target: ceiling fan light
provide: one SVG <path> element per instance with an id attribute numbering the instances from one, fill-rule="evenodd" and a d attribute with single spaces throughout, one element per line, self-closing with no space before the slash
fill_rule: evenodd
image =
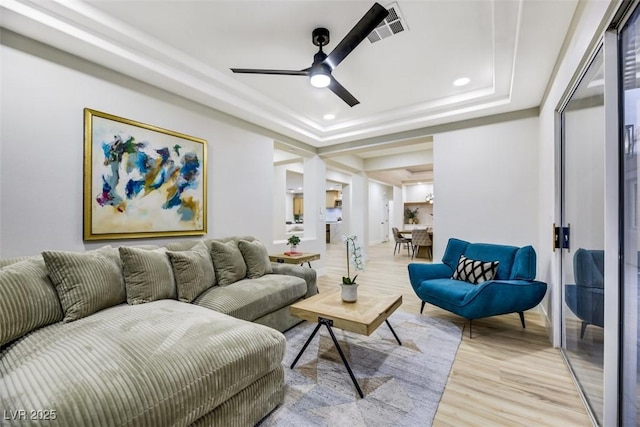
<path id="1" fill-rule="evenodd" d="M 320 67 L 311 73 L 310 78 L 310 82 L 312 86 L 319 88 L 323 88 L 328 87 L 331 81 L 330 74 L 326 69 Z"/>

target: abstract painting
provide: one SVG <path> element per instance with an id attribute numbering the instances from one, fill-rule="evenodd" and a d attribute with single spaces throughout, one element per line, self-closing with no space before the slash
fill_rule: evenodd
<path id="1" fill-rule="evenodd" d="M 205 140 L 86 108 L 84 114 L 84 240 L 93 240 L 155 237 L 206 234 L 206 166 L 207 144 Z"/>

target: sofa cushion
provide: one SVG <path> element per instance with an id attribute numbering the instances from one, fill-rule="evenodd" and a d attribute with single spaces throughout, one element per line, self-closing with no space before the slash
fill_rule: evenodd
<path id="1" fill-rule="evenodd" d="M 442 259 L 443 263 L 449 266 L 452 270 L 456 270 L 457 266 L 461 254 L 463 254 L 470 243 L 469 242 L 454 238 L 450 238 L 449 240 Z"/>
<path id="2" fill-rule="evenodd" d="M 460 280 L 474 284 L 478 284 L 486 281 L 491 280 L 495 277 L 499 263 L 498 261 L 488 262 L 474 260 L 461 255 L 457 266 L 453 273 L 451 278 L 455 280 Z"/>
<path id="3" fill-rule="evenodd" d="M 219 285 L 224 286 L 234 283 L 246 277 L 247 270 L 246 265 L 237 244 L 237 240 L 230 240 L 225 243 L 218 241 L 211 241 L 211 257 L 213 262 L 216 275 L 216 280 Z"/>
<path id="4" fill-rule="evenodd" d="M 576 285 L 583 287 L 604 288 L 604 250 L 587 250 L 583 248 L 579 248 L 574 254 L 573 259 L 573 266 L 574 278 Z"/>
<path id="5" fill-rule="evenodd" d="M 193 301 L 202 292 L 216 284 L 215 273 L 211 258 L 209 249 L 205 243 L 201 241 L 190 250 L 174 252 L 172 251 L 166 251 L 171 262 L 175 278 L 178 300 L 189 303 Z"/>
<path id="6" fill-rule="evenodd" d="M 427 301 L 432 301 L 433 299 L 456 306 L 462 306 L 469 293 L 478 291 L 478 286 L 464 281 L 446 278 L 447 279 L 435 279 L 423 281 L 420 286 L 416 291 L 420 298 Z"/>
<path id="7" fill-rule="evenodd" d="M 238 247 L 244 259 L 247 269 L 247 277 L 250 279 L 257 278 L 273 272 L 273 270 L 269 256 L 266 248 L 260 241 L 256 240 L 250 242 L 245 240 L 238 240 Z"/>
<path id="8" fill-rule="evenodd" d="M 107 246 L 96 250 L 83 252 L 46 251 L 42 253 L 50 279 L 54 285 L 64 312 L 64 322 L 70 322 L 84 317 L 103 309 L 126 302 L 126 295 L 120 260 L 117 249 Z"/>
<path id="9" fill-rule="evenodd" d="M 71 323 L 57 323 L 38 330 L 4 351 L 0 365 L 0 408 L 39 408 L 56 410 L 56 424 L 64 426 L 103 425 L 136 426 L 185 426 L 190 425 L 253 383 L 281 366 L 285 348 L 285 337 L 274 329 L 232 318 L 210 310 L 173 300 L 162 300 L 140 305 L 119 305 Z"/>
<path id="10" fill-rule="evenodd" d="M 43 326 L 63 320 L 63 312 L 56 291 L 47 274 L 45 262 L 40 255 L 5 267 L 0 270 L 0 347 L 9 342 Z"/>
<path id="11" fill-rule="evenodd" d="M 536 272 L 536 253 L 532 246 L 526 246 L 517 250 L 511 271 L 510 280 L 535 280 Z"/>
<path id="12" fill-rule="evenodd" d="M 188 240 L 176 242 L 171 242 L 165 245 L 166 249 L 174 252 L 191 250 L 194 246 L 200 242 L 203 242 L 208 247 L 208 243 L 203 240 L 196 240 L 192 239 Z"/>
<path id="13" fill-rule="evenodd" d="M 252 321 L 260 317 L 290 304 L 305 296 L 307 289 L 306 281 L 298 277 L 275 274 L 268 274 L 256 279 L 245 279 L 224 287 L 214 287 L 202 293 L 193 303 L 243 320 Z"/>
<path id="14" fill-rule="evenodd" d="M 163 299 L 176 299 L 176 287 L 171 264 L 166 253 L 166 248 L 161 248 L 153 250 L 148 250 L 130 247 L 120 246 L 119 251 L 122 262 L 124 277 L 126 288 L 127 302 L 130 304 L 140 304 Z"/>
<path id="15" fill-rule="evenodd" d="M 467 246 L 463 254 L 468 258 L 487 262 L 498 261 L 499 263 L 496 275 L 496 280 L 509 280 L 511 276 L 511 272 L 516 252 L 518 251 L 519 247 L 505 245 L 482 243 L 472 243 Z"/>

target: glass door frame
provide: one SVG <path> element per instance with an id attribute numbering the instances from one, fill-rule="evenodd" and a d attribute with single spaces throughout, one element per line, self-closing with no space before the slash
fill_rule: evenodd
<path id="1" fill-rule="evenodd" d="M 604 410 L 603 425 L 619 426 L 620 414 L 619 402 L 620 344 L 620 309 L 619 298 L 621 282 L 621 266 L 623 255 L 621 228 L 623 210 L 620 206 L 623 201 L 620 182 L 622 180 L 620 162 L 621 150 L 620 139 L 621 115 L 620 92 L 622 88 L 619 72 L 619 63 L 620 53 L 617 30 L 605 31 L 603 43 L 604 47 L 605 123 L 605 270 L 604 278 L 605 283 L 615 283 L 617 286 L 610 286 L 606 291 L 604 317 L 605 321 L 604 344 L 604 381 L 603 388 Z"/>
<path id="2" fill-rule="evenodd" d="M 621 210 L 620 178 L 620 139 L 619 134 L 620 118 L 618 60 L 619 56 L 618 31 L 606 31 L 603 37 L 593 47 L 576 73 L 556 109 L 555 119 L 556 127 L 556 225 L 565 226 L 562 222 L 562 164 L 564 157 L 562 150 L 564 134 L 562 114 L 598 51 L 602 49 L 604 57 L 604 109 L 605 115 L 604 172 L 604 219 L 605 283 L 614 283 L 606 290 L 605 309 L 603 381 L 603 413 L 602 426 L 619 426 L 619 335 L 620 331 L 619 322 L 620 317 L 619 302 L 620 271 L 622 258 L 622 241 L 620 233 Z M 556 251 L 555 263 L 558 267 L 555 274 L 557 286 L 553 296 L 555 301 L 553 305 L 554 331 L 553 339 L 554 345 L 558 346 L 568 368 L 572 370 L 563 349 L 563 305 L 564 298 L 562 262 L 562 249 Z M 572 373 L 572 377 L 580 393 L 581 389 Z M 596 425 L 595 418 L 589 409 L 592 422 Z"/>

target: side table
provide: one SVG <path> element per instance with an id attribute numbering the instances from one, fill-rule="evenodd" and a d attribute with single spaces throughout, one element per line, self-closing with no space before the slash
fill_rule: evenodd
<path id="1" fill-rule="evenodd" d="M 293 254 L 289 255 L 285 254 L 279 254 L 269 255 L 270 261 L 279 263 L 294 264 L 304 265 L 306 262 L 311 269 L 311 263 L 309 262 L 320 259 L 320 254 L 316 253 L 301 253 L 299 254 Z"/>

